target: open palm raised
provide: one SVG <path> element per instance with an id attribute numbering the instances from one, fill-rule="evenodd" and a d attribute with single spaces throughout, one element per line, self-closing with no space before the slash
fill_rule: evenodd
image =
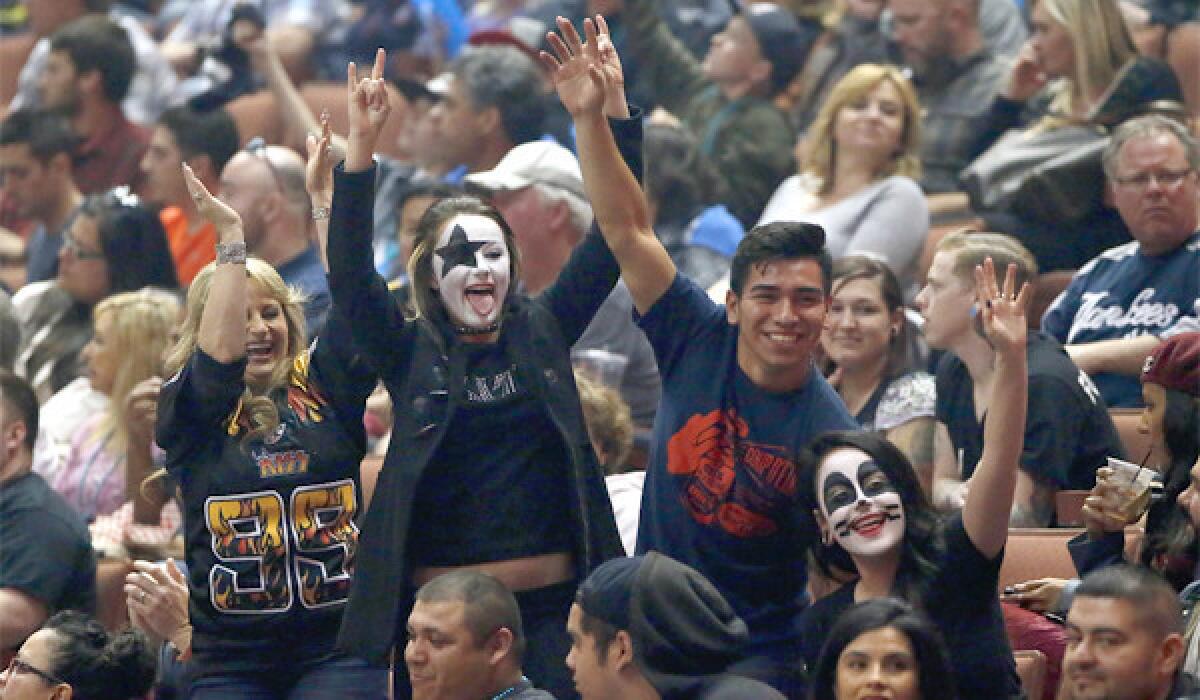
<path id="1" fill-rule="evenodd" d="M 607 76 L 601 65 L 598 52 L 593 48 L 597 46 L 596 26 L 590 18 L 584 20 L 586 45 L 571 23 L 560 16 L 557 21 L 559 33 L 547 33 L 547 39 L 554 53 L 540 52 L 540 59 L 549 71 L 556 90 L 565 109 L 573 116 L 602 110 L 605 100 Z"/>
<path id="2" fill-rule="evenodd" d="M 994 262 L 989 257 L 975 268 L 977 299 L 982 317 L 982 327 L 987 338 L 997 352 L 1011 352 L 1024 353 L 1027 331 L 1025 312 L 1031 288 L 1027 282 L 1022 285 L 1020 292 L 1016 291 L 1017 266 L 1011 263 L 1007 268 L 1002 289 L 997 285 Z"/>

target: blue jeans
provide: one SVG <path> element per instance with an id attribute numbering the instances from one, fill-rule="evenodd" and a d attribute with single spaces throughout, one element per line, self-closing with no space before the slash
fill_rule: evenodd
<path id="1" fill-rule="evenodd" d="M 300 668 L 273 669 L 255 674 L 229 673 L 202 677 L 192 680 L 189 698 L 196 700 L 386 700 L 388 687 L 388 673 L 386 669 L 369 668 L 364 660 L 335 655 L 326 660 Z"/>

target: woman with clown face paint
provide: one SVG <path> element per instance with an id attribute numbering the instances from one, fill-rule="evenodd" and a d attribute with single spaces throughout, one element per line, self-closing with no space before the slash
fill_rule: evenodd
<path id="1" fill-rule="evenodd" d="M 824 643 L 837 617 L 857 602 L 890 596 L 904 599 L 925 612 L 936 623 L 952 654 L 956 685 L 962 698 L 1007 699 L 1021 694 L 997 596 L 998 576 L 1006 540 L 1024 428 L 1027 394 L 1025 305 L 1029 294 L 1027 285 L 1015 294 L 1015 269 L 1008 270 L 1001 290 L 990 258 L 976 270 L 977 309 L 983 332 L 997 353 L 990 384 L 992 410 L 986 415 L 983 457 L 970 483 L 963 511 L 942 519 L 927 501 L 909 460 L 884 438 L 872 433 L 831 433 L 818 437 L 801 456 L 798 480 L 802 498 L 810 505 L 822 537 L 813 557 L 827 573 L 837 569 L 857 577 L 813 604 L 802 617 L 802 656 L 810 669 L 814 668 Z"/>
<path id="2" fill-rule="evenodd" d="M 493 575 L 517 594 L 528 643 L 523 669 L 536 686 L 566 698 L 575 694 L 565 660 L 570 644 L 565 624 L 577 584 L 596 564 L 623 553 L 602 477 L 585 426 L 570 364 L 570 350 L 616 282 L 620 269 L 596 227 L 580 242 L 555 284 L 533 299 L 516 291 L 521 267 L 511 228 L 495 208 L 473 197 L 454 197 L 434 203 L 420 221 L 408 265 L 411 311 L 402 310 L 372 267 L 372 216 L 375 144 L 389 111 L 381 51 L 371 76 L 360 80 L 353 65 L 348 76 L 349 132 L 346 161 L 334 171 L 329 240 L 330 284 L 335 308 L 347 317 L 353 341 L 375 365 L 395 407 L 392 438 L 363 529 L 361 555 L 339 642 L 344 649 L 382 665 L 393 649 L 410 665 L 414 698 L 434 694 L 438 683 L 416 650 L 403 645 L 414 590 L 441 573 L 468 567 Z M 614 89 L 605 105 L 630 159 L 640 158 L 640 121 L 630 118 L 622 90 Z M 479 688 L 478 697 L 490 696 L 497 690 Z M 396 673 L 400 685 L 411 674 Z"/>

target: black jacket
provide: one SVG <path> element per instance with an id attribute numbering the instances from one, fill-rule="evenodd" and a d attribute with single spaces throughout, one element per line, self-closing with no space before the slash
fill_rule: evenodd
<path id="1" fill-rule="evenodd" d="M 338 640 L 341 648 L 378 666 L 386 662 L 400 621 L 411 605 L 410 574 L 405 549 L 409 534 L 412 503 L 421 475 L 444 439 L 458 403 L 458 393 L 447 388 L 462 386 L 466 359 L 461 345 L 431 320 L 405 321 L 382 279 L 372 269 L 371 239 L 373 171 L 347 173 L 337 168 L 329 239 L 330 284 L 335 304 L 350 322 L 355 341 L 377 368 L 393 400 L 395 415 L 391 443 L 363 527 L 353 588 Z M 599 563 L 623 553 L 601 472 L 590 444 L 572 374 L 570 347 L 580 336 L 619 278 L 619 266 L 594 225 L 552 286 L 535 300 L 515 295 L 505 313 L 502 330 L 518 363 L 518 377 L 543 401 L 570 457 L 569 489 L 571 517 L 575 523 L 574 554 L 580 580 Z M 635 173 L 640 173 L 641 125 L 636 118 L 612 122 L 619 146 Z"/>

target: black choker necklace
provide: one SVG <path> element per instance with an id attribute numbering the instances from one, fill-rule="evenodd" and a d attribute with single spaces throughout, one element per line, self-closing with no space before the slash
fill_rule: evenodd
<path id="1" fill-rule="evenodd" d="M 456 334 L 463 335 L 484 335 L 498 331 L 499 327 L 499 322 L 495 322 L 485 327 L 479 328 L 475 327 L 457 326 L 453 327 Z"/>

